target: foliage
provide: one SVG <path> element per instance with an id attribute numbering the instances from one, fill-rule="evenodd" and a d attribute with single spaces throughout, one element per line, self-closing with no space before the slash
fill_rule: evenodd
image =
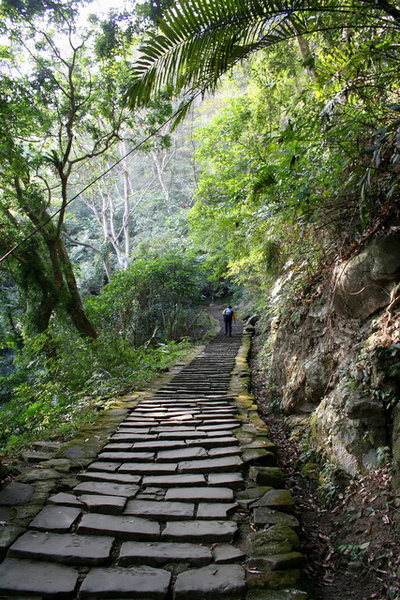
<path id="1" fill-rule="evenodd" d="M 157 347 L 136 349 L 118 336 L 104 334 L 91 343 L 86 339 L 72 334 L 67 330 L 57 330 L 50 339 L 48 333 L 31 338 L 18 357 L 16 373 L 0 379 L 3 393 L 8 392 L 10 399 L 2 407 L 0 414 L 0 446 L 3 453 L 12 454 L 20 451 L 24 447 L 39 439 L 52 439 L 65 440 L 84 424 L 92 423 L 100 411 L 115 401 L 116 396 L 137 390 L 148 383 L 189 350 L 187 341 L 168 343 Z M 48 345 L 57 346 L 57 357 L 49 357 Z"/>
<path id="2" fill-rule="evenodd" d="M 201 264 L 197 261 L 173 251 L 167 251 L 162 255 L 150 254 L 139 256 L 126 271 L 118 273 L 99 295 L 88 300 L 87 307 L 92 319 L 102 331 L 113 331 L 135 347 L 149 343 L 154 339 L 159 341 L 174 340 L 189 336 L 196 336 L 196 329 L 203 324 L 201 316 L 202 288 L 205 278 Z"/>
<path id="3" fill-rule="evenodd" d="M 221 76 L 240 61 L 257 51 L 271 47 L 286 40 L 325 30 L 330 31 L 358 28 L 361 20 L 365 27 L 379 29 L 400 24 L 400 11 L 390 5 L 364 0 L 355 0 L 345 11 L 336 0 L 326 0 L 322 2 L 293 2 L 283 3 L 272 0 L 220 0 L 211 3 L 200 0 L 186 0 L 166 11 L 158 24 L 160 30 L 150 35 L 140 49 L 142 54 L 133 67 L 127 95 L 131 108 L 146 104 L 152 96 L 167 88 L 172 88 L 177 94 L 183 92 L 182 114 L 193 99 L 206 90 L 214 91 Z M 310 64 L 312 56 L 306 52 L 305 60 Z"/>

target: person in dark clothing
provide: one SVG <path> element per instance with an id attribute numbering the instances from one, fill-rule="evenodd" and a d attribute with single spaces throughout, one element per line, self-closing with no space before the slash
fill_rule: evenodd
<path id="1" fill-rule="evenodd" d="M 232 334 L 232 320 L 236 321 L 236 316 L 232 306 L 229 306 L 223 310 L 222 314 L 224 319 L 225 329 L 225 335 L 227 335 L 231 336 Z"/>

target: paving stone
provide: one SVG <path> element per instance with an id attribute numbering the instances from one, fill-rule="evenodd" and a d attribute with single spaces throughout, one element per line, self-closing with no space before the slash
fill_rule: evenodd
<path id="1" fill-rule="evenodd" d="M 96 461 L 92 463 L 88 466 L 88 470 L 101 471 L 112 472 L 116 472 L 119 467 L 120 467 L 121 463 L 119 465 L 115 462 Z"/>
<path id="2" fill-rule="evenodd" d="M 210 473 L 208 476 L 208 484 L 211 486 L 219 486 L 228 487 L 234 490 L 239 490 L 244 488 L 245 484 L 243 477 L 241 473 Z"/>
<path id="3" fill-rule="evenodd" d="M 195 433 L 198 431 L 197 428 L 193 427 L 189 427 L 186 425 L 179 425 L 175 426 L 168 424 L 170 425 L 165 425 L 163 426 L 159 425 L 155 427 L 151 428 L 151 433 L 175 433 L 175 432 L 191 434 L 191 433 Z"/>
<path id="4" fill-rule="evenodd" d="M 12 506 L 27 504 L 30 500 L 34 491 L 34 487 L 30 485 L 23 483 L 16 482 L 12 482 L 1 490 L 0 491 L 0 505 L 7 506 Z"/>
<path id="5" fill-rule="evenodd" d="M 168 591 L 171 578 L 171 574 L 164 570 L 145 566 L 126 568 L 121 567 L 101 568 L 95 568 L 91 570 L 82 583 L 79 593 L 79 598 L 122 598 L 139 599 L 150 598 L 153 600 L 165 600 Z"/>
<path id="6" fill-rule="evenodd" d="M 177 470 L 177 463 L 147 463 L 127 462 L 122 464 L 118 471 L 121 473 L 127 472 L 129 473 L 152 474 L 167 474 L 169 473 L 174 474 Z"/>
<path id="7" fill-rule="evenodd" d="M 78 572 L 75 568 L 67 566 L 55 564 L 50 562 L 44 563 L 34 561 L 13 559 L 7 559 L 0 566 L 0 594 L 5 594 L 9 593 L 13 596 L 20 594 L 26 593 L 30 595 L 54 595 L 54 598 L 65 596 L 69 596 L 73 594 L 78 580 Z"/>
<path id="8" fill-rule="evenodd" d="M 168 502 L 137 500 L 133 500 L 128 502 L 123 515 L 133 515 L 140 516 L 160 521 L 189 519 L 193 518 L 195 505 L 194 503 L 180 502 Z"/>
<path id="9" fill-rule="evenodd" d="M 178 542 L 197 541 L 200 543 L 211 543 L 232 541 L 237 531 L 237 525 L 234 521 L 212 520 L 194 520 L 190 521 L 168 522 L 161 535 L 161 540 Z"/>
<path id="10" fill-rule="evenodd" d="M 214 502 L 233 502 L 233 492 L 230 488 L 220 487 L 215 487 L 211 488 L 207 487 L 190 487 L 186 488 L 168 488 L 165 498 L 170 501 L 197 502 L 207 501 Z"/>
<path id="11" fill-rule="evenodd" d="M 246 589 L 245 580 L 245 573 L 242 567 L 238 565 L 212 565 L 195 570 L 188 570 L 178 575 L 174 588 L 173 600 L 186 600 L 190 598 L 193 600 L 225 600 L 240 600 L 245 598 Z"/>
<path id="12" fill-rule="evenodd" d="M 202 447 L 198 447 L 195 446 L 191 447 L 186 447 L 181 449 L 169 450 L 162 450 L 157 453 L 157 461 L 174 461 L 187 460 L 197 458 L 207 457 L 207 451 Z"/>
<path id="13" fill-rule="evenodd" d="M 78 526 L 78 534 L 113 535 L 121 539 L 136 540 L 158 540 L 160 533 L 160 525 L 156 522 L 138 517 L 130 516 L 123 516 L 105 515 L 94 513 L 84 514 Z"/>
<path id="14" fill-rule="evenodd" d="M 121 432 L 127 430 L 128 433 L 135 434 L 149 434 L 150 432 L 150 428 L 138 428 L 126 421 L 125 420 L 117 430 L 117 432 Z"/>
<path id="15" fill-rule="evenodd" d="M 28 531 L 15 542 L 9 550 L 9 556 L 13 558 L 24 558 L 33 560 L 61 562 L 65 564 L 76 565 L 98 565 L 103 564 L 109 559 L 114 538 L 103 536 L 80 536 L 78 535 Z"/>
<path id="16" fill-rule="evenodd" d="M 58 532 L 68 532 L 81 514 L 81 510 L 80 509 L 68 506 L 50 505 L 43 508 L 29 524 L 29 528 L 47 531 Z"/>
<path id="17" fill-rule="evenodd" d="M 115 442 L 117 443 L 110 443 L 106 444 L 103 448 L 103 451 L 107 452 L 110 451 L 130 451 L 134 445 L 130 443 L 121 443 Z"/>
<path id="18" fill-rule="evenodd" d="M 80 498 L 84 504 L 85 504 L 89 511 L 94 512 L 108 514 L 121 514 L 124 510 L 127 501 L 126 497 L 113 496 L 101 495 L 96 495 L 83 494 Z"/>
<path id="19" fill-rule="evenodd" d="M 141 475 L 133 475 L 126 473 L 114 473 L 91 471 L 86 471 L 86 472 L 78 474 L 78 479 L 85 481 L 112 482 L 116 483 L 129 484 L 140 484 L 142 477 Z"/>
<path id="20" fill-rule="evenodd" d="M 171 449 L 169 450 L 175 449 L 184 448 L 188 446 L 185 439 L 181 440 L 165 440 L 161 441 L 155 440 L 144 442 L 136 442 L 133 446 L 134 449 L 154 450 L 158 449 L 162 450 Z"/>
<path id="21" fill-rule="evenodd" d="M 209 452 L 208 450 L 208 455 L 211 457 L 217 457 L 234 455 L 242 453 L 241 452 L 241 450 L 239 446 L 227 446 L 229 447 L 210 448 Z"/>
<path id="22" fill-rule="evenodd" d="M 165 488 L 147 487 L 140 491 L 140 492 L 136 497 L 136 499 L 140 500 L 155 501 L 159 501 L 164 499 L 166 492 Z"/>
<path id="23" fill-rule="evenodd" d="M 199 429 L 209 432 L 211 431 L 230 430 L 241 426 L 239 425 L 241 424 L 236 421 L 229 421 L 227 420 L 226 422 L 219 424 L 209 424 L 200 426 Z"/>
<path id="24" fill-rule="evenodd" d="M 58 494 L 51 496 L 48 500 L 49 503 L 58 505 L 59 504 L 66 506 L 70 506 L 78 508 L 82 508 L 83 504 L 75 495 L 66 493 L 58 493 Z"/>
<path id="25" fill-rule="evenodd" d="M 223 519 L 228 518 L 234 514 L 237 508 L 237 503 L 211 503 L 199 503 L 197 511 L 197 519 Z"/>
<path id="26" fill-rule="evenodd" d="M 237 456 L 228 456 L 230 457 L 217 458 L 213 458 L 202 460 L 183 461 L 178 464 L 178 471 L 184 473 L 206 473 L 218 471 L 222 471 L 227 472 L 232 471 L 236 471 L 243 465 L 241 458 Z"/>
<path id="27" fill-rule="evenodd" d="M 137 461 L 149 462 L 154 460 L 155 454 L 148 452 L 140 452 L 110 451 L 106 451 L 108 452 L 103 452 L 98 455 L 99 461 L 114 461 L 118 462 Z"/>
<path id="28" fill-rule="evenodd" d="M 172 440 L 179 440 L 181 439 L 186 440 L 190 438 L 198 439 L 207 438 L 207 433 L 197 430 L 193 431 L 189 431 L 173 432 L 175 431 L 167 432 L 162 432 L 158 434 L 159 439 Z"/>
<path id="29" fill-rule="evenodd" d="M 206 481 L 204 475 L 194 474 L 176 474 L 178 475 L 154 476 L 143 476 L 143 486 L 146 487 L 150 486 L 155 487 L 163 487 L 168 488 L 171 486 L 179 486 L 184 487 L 199 486 L 206 485 Z"/>
<path id="30" fill-rule="evenodd" d="M 232 545 L 223 544 L 221 545 L 217 545 L 213 548 L 213 552 L 214 562 L 218 564 L 227 564 L 242 561 L 245 557 L 245 553 L 241 549 L 236 547 Z"/>
<path id="31" fill-rule="evenodd" d="M 136 542 L 124 542 L 121 547 L 118 564 L 124 566 L 128 566 L 134 564 L 148 564 L 158 566 L 169 563 L 178 562 L 187 563 L 193 566 L 203 566 L 209 564 L 212 560 L 212 551 L 208 548 L 197 544 L 187 543 L 155 542 L 150 543 Z"/>
<path id="32" fill-rule="evenodd" d="M 237 438 L 230 435 L 223 435 L 225 436 L 212 437 L 208 436 L 198 441 L 203 447 L 208 448 L 225 447 L 233 444 L 237 444 Z"/>
<path id="33" fill-rule="evenodd" d="M 78 495 L 87 494 L 99 494 L 129 497 L 134 497 L 137 493 L 139 489 L 138 485 L 121 484 L 110 482 L 103 482 L 90 481 L 86 482 L 82 482 L 72 490 Z"/>
<path id="34" fill-rule="evenodd" d="M 130 442 L 134 443 L 142 441 L 149 441 L 153 440 L 154 436 L 147 434 L 136 434 L 129 432 L 129 430 L 124 431 L 126 432 L 120 431 L 114 434 L 109 440 L 114 442 L 117 441 Z"/>

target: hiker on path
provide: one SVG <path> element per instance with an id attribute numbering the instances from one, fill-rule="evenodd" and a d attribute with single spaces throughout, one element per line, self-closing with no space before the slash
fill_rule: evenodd
<path id="1" fill-rule="evenodd" d="M 223 310 L 222 314 L 224 319 L 225 329 L 225 335 L 229 334 L 230 337 L 232 334 L 232 321 L 235 320 L 236 322 L 236 316 L 232 306 L 229 306 Z"/>

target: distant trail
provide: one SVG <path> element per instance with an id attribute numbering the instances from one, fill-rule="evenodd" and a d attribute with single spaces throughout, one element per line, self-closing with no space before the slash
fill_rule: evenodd
<path id="1" fill-rule="evenodd" d="M 31 522 L 28 529 L 10 547 L 0 570 L 0 598 L 30 597 L 49 599 L 58 598 L 182 600 L 258 600 L 304 600 L 310 597 L 306 592 L 293 592 L 303 578 L 299 568 L 305 560 L 299 551 L 293 500 L 283 486 L 283 475 L 274 465 L 273 445 L 265 436 L 266 430 L 250 397 L 240 393 L 241 367 L 237 367 L 236 360 L 242 344 L 241 325 L 236 324 L 233 337 L 226 337 L 220 332 L 195 359 L 152 396 L 144 397 L 114 432 L 95 460 L 78 476 L 80 483 L 67 493 L 60 493 L 50 497 L 46 505 Z M 254 532 L 265 528 L 267 533 L 258 541 Z"/>

